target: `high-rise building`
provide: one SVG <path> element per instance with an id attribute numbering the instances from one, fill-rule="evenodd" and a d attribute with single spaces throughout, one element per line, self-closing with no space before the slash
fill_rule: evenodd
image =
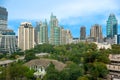
<path id="1" fill-rule="evenodd" d="M 16 39 L 15 32 L 12 31 L 14 30 L 10 30 L 6 29 L 8 30 L 3 30 L 1 34 L 0 35 L 0 52 L 5 53 L 13 53 L 17 51 L 17 44 Z"/>
<path id="2" fill-rule="evenodd" d="M 116 36 L 118 33 L 118 22 L 114 14 L 110 14 L 108 19 L 107 22 L 107 29 L 106 27 L 107 33 L 107 38 L 113 38 L 115 34 Z"/>
<path id="3" fill-rule="evenodd" d="M 73 39 L 71 34 L 70 30 L 65 30 L 62 26 L 61 31 L 60 37 L 61 35 L 60 40 L 61 38 L 61 45 L 70 44 L 71 44 Z"/>
<path id="4" fill-rule="evenodd" d="M 3 30 L 7 28 L 7 25 L 8 13 L 6 9 L 7 8 L 0 7 L 0 30 Z"/>
<path id="5" fill-rule="evenodd" d="M 102 27 L 100 25 L 96 24 L 92 26 L 90 32 L 90 37 L 95 39 L 93 40 L 97 42 L 102 42 L 103 40 L 102 31 Z"/>
<path id="6" fill-rule="evenodd" d="M 12 53 L 16 52 L 17 48 L 16 36 L 15 35 L 14 31 L 7 28 L 7 27 L 8 13 L 6 9 L 7 8 L 0 7 L 0 52 L 5 53 Z"/>
<path id="7" fill-rule="evenodd" d="M 61 29 L 61 36 L 60 34 L 61 41 L 61 45 L 67 44 L 66 43 L 66 30 L 64 30 L 63 26 Z"/>
<path id="8" fill-rule="evenodd" d="M 35 35 L 36 37 L 35 36 L 36 40 L 35 38 L 37 44 L 49 43 L 48 42 L 48 27 L 46 19 L 45 22 L 37 22 L 37 25 L 35 29 Z"/>
<path id="9" fill-rule="evenodd" d="M 53 45 L 60 45 L 61 44 L 61 40 L 60 37 L 61 35 L 60 36 L 61 33 L 61 29 L 58 25 L 58 19 L 56 17 L 56 15 L 55 17 L 52 13 L 50 19 L 50 42 L 49 43 Z"/>
<path id="10" fill-rule="evenodd" d="M 73 40 L 72 34 L 71 34 L 70 30 L 66 30 L 66 44 L 71 44 Z"/>
<path id="11" fill-rule="evenodd" d="M 86 38 L 86 27 L 84 26 L 83 25 L 80 29 L 80 40 L 85 40 Z"/>
<path id="12" fill-rule="evenodd" d="M 33 28 L 31 23 L 27 22 L 25 22 L 21 23 L 21 24 L 18 31 L 18 47 L 22 50 L 24 51 L 25 50 L 29 49 L 34 48 L 34 28 Z"/>

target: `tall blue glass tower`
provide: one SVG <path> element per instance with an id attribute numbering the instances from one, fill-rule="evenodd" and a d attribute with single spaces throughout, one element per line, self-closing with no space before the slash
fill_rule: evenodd
<path id="1" fill-rule="evenodd" d="M 7 23 L 8 13 L 6 9 L 7 8 L 0 7 L 0 30 L 3 30 L 7 28 Z"/>
<path id="2" fill-rule="evenodd" d="M 116 36 L 118 33 L 118 22 L 114 14 L 110 14 L 108 19 L 107 22 L 107 29 L 106 27 L 107 33 L 107 38 L 113 38 L 115 34 Z"/>

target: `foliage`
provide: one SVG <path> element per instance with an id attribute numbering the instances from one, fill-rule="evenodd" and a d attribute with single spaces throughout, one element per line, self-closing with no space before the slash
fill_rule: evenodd
<path id="1" fill-rule="evenodd" d="M 52 62 L 47 68 L 47 70 L 46 68 L 47 73 L 44 78 L 44 80 L 60 80 L 59 73 L 55 68 L 54 64 Z"/>
<path id="2" fill-rule="evenodd" d="M 33 79 L 33 73 L 34 71 L 29 69 L 28 67 L 22 65 L 17 63 L 14 63 L 10 65 L 6 68 L 2 69 L 2 73 L 0 75 L 0 80 L 21 80 L 25 79 L 30 80 L 28 79 Z"/>
<path id="3" fill-rule="evenodd" d="M 27 62 L 33 59 L 36 59 L 37 58 L 34 53 L 30 52 L 28 53 L 26 53 L 25 58 L 25 59 Z"/>
<path id="4" fill-rule="evenodd" d="M 81 76 L 76 80 L 89 80 L 87 76 Z"/>
<path id="5" fill-rule="evenodd" d="M 25 59 L 26 61 L 29 61 L 33 59 L 36 59 L 37 57 L 34 55 L 39 53 L 49 53 L 49 56 L 47 56 L 47 58 L 55 59 L 55 60 L 61 61 L 61 62 L 66 63 L 67 65 L 62 71 L 59 71 L 55 69 L 55 66 L 51 63 L 48 68 L 46 69 L 47 72 L 47 74 L 44 76 L 43 80 L 97 80 L 97 79 L 102 79 L 102 78 L 106 77 L 107 74 L 108 74 L 108 71 L 105 64 L 110 62 L 110 61 L 108 57 L 110 53 L 119 53 L 120 52 L 120 46 L 119 45 L 112 45 L 112 47 L 113 49 L 101 49 L 99 50 L 97 49 L 97 45 L 93 43 L 78 43 L 78 44 L 67 44 L 67 45 L 54 46 L 49 44 L 36 45 L 34 49 L 27 50 L 23 53 L 22 54 L 25 55 Z M 11 76 L 13 77 L 15 77 L 15 75 L 18 77 L 22 76 L 22 78 L 30 78 L 31 79 L 33 76 L 32 76 L 32 71 L 27 71 L 27 69 L 25 69 L 26 72 L 21 75 L 19 73 L 22 73 L 22 71 L 20 72 L 19 69 L 17 68 L 17 66 L 13 67 L 13 68 L 9 67 L 5 69 L 4 73 L 6 76 L 3 77 L 11 78 Z M 21 54 L 20 52 L 19 54 L 15 53 L 5 58 L 16 59 L 17 57 L 19 57 L 19 54 Z M 14 68 L 17 70 L 18 69 L 19 73 L 16 73 L 13 75 L 12 73 L 11 75 L 6 75 L 14 72 L 16 72 L 13 70 L 13 72 L 11 71 Z M 20 61 L 20 65 L 24 63 Z M 0 58 L 3 58 L 3 55 L 2 56 L 0 55 Z M 18 66 L 22 68 L 21 66 Z M 0 79 L 5 80 L 1 78 Z M 19 74 L 19 76 L 17 76 Z M 11 68 L 11 70 L 10 69 Z"/>

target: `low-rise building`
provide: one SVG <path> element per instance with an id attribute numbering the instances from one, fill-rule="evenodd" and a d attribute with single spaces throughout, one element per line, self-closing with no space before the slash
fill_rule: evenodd
<path id="1" fill-rule="evenodd" d="M 32 60 L 26 63 L 25 65 L 29 67 L 30 69 L 34 69 L 35 71 L 34 76 L 38 78 L 43 78 L 46 73 L 46 68 L 50 65 L 48 64 L 53 63 L 54 64 L 56 69 L 59 71 L 63 70 L 66 65 L 66 64 L 63 63 L 56 60 L 48 59 L 34 59 L 36 60 Z"/>
<path id="2" fill-rule="evenodd" d="M 111 62 L 110 64 L 107 64 L 107 67 L 110 72 L 109 71 L 109 75 L 111 79 L 112 80 L 120 80 L 120 54 L 111 54 L 110 53 L 109 58 Z"/>
<path id="3" fill-rule="evenodd" d="M 99 43 L 95 42 L 95 44 L 96 44 L 98 49 L 111 49 L 111 44 L 103 43 Z"/>

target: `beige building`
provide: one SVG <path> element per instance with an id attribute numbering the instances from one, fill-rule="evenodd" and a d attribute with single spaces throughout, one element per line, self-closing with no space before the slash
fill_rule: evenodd
<path id="1" fill-rule="evenodd" d="M 102 27 L 100 25 L 96 24 L 92 26 L 90 30 L 90 37 L 95 39 L 93 40 L 96 42 L 102 42 L 103 40 L 102 31 Z"/>
<path id="2" fill-rule="evenodd" d="M 25 50 L 32 48 L 34 48 L 34 28 L 33 28 L 31 23 L 27 22 L 25 22 L 21 23 L 21 24 L 18 31 L 18 47 L 24 51 Z"/>
<path id="3" fill-rule="evenodd" d="M 110 80 L 120 80 L 120 54 L 109 54 L 110 64 L 107 64 L 107 67 L 109 71 L 109 76 Z"/>
<path id="4" fill-rule="evenodd" d="M 61 41 L 61 45 L 67 44 L 66 43 L 66 30 L 63 29 L 65 28 L 61 28 L 61 36 L 60 34 Z"/>
<path id="5" fill-rule="evenodd" d="M 71 44 L 73 40 L 72 34 L 71 34 L 70 30 L 66 30 L 66 44 Z"/>
<path id="6" fill-rule="evenodd" d="M 61 31 L 61 43 L 62 45 L 67 44 L 71 44 L 73 39 L 72 40 L 72 36 L 70 30 L 66 30 L 62 28 Z"/>

